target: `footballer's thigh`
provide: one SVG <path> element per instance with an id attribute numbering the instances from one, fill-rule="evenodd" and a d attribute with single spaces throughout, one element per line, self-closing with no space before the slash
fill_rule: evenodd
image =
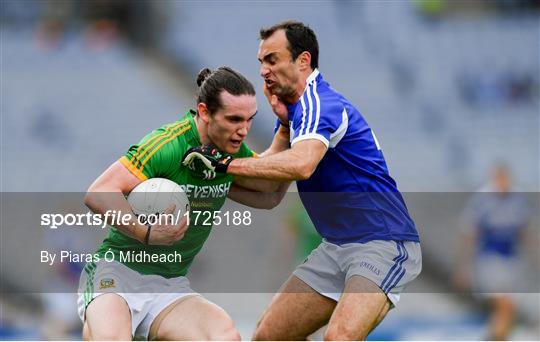
<path id="1" fill-rule="evenodd" d="M 391 303 L 386 294 L 372 281 L 362 276 L 357 275 L 350 278 L 346 283 L 345 290 L 340 299 L 332 315 L 324 336 L 326 340 L 365 340 L 367 336 L 385 317 L 391 307 Z"/>
<path id="2" fill-rule="evenodd" d="M 300 279 L 294 275 L 289 278 L 280 291 L 274 297 L 268 308 L 266 309 L 258 323 L 252 339 L 255 340 L 304 340 L 310 335 L 326 324 L 330 318 L 336 305 L 335 301 L 320 294 Z"/>
<path id="3" fill-rule="evenodd" d="M 159 313 L 151 325 L 149 335 L 150 339 L 163 340 L 240 340 L 241 338 L 231 318 L 222 308 L 199 295 L 191 295 L 181 298 L 172 303 Z"/>
<path id="4" fill-rule="evenodd" d="M 98 296 L 90 302 L 85 312 L 85 319 L 83 329 L 83 340 L 132 340 L 132 334 L 131 313 L 127 303 L 120 295 L 112 293 L 106 293 Z"/>

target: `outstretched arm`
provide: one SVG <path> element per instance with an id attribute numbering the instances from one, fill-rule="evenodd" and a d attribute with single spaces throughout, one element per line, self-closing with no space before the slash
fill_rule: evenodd
<path id="1" fill-rule="evenodd" d="M 252 207 L 262 209 L 271 209 L 277 206 L 281 201 L 290 185 L 290 181 L 282 182 L 268 180 L 262 179 L 237 176 L 230 192 L 228 197 L 236 202 Z M 287 128 L 280 126 L 269 149 L 262 153 L 259 158 L 266 158 L 289 148 L 289 134 Z"/>
<path id="2" fill-rule="evenodd" d="M 241 176 L 236 175 L 234 184 L 244 189 L 262 192 L 277 192 L 281 185 L 281 182 L 264 179 Z M 268 158 L 270 156 L 289 149 L 289 130 L 281 125 L 280 125 L 278 130 L 274 136 L 272 143 L 268 149 L 259 155 L 258 159 Z"/>
<path id="3" fill-rule="evenodd" d="M 264 158 L 250 158 L 234 159 L 229 165 L 226 172 L 238 176 L 259 178 L 280 181 L 287 181 L 308 179 L 313 173 L 326 152 L 327 148 L 323 142 L 315 139 L 308 139 L 296 143 L 289 149 L 269 156 Z"/>
<path id="4" fill-rule="evenodd" d="M 323 157 L 327 150 L 327 146 L 319 140 L 306 140 L 297 142 L 289 149 L 289 128 L 284 127 L 282 123 L 280 127 L 280 131 L 286 131 L 286 147 L 278 150 L 264 158 L 257 159 L 253 158 L 248 158 L 233 160 L 229 165 L 226 172 L 237 176 L 261 178 L 276 181 L 290 181 L 306 179 L 310 177 Z M 264 93 L 274 113 L 283 124 L 288 122 L 288 111 L 286 105 L 270 92 L 265 83 L 264 86 Z"/>

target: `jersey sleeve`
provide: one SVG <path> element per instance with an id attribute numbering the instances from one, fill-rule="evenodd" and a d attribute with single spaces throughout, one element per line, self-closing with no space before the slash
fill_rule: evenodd
<path id="1" fill-rule="evenodd" d="M 168 125 L 154 131 L 143 138 L 138 144 L 130 146 L 124 156 L 120 158 L 120 162 L 134 175 L 141 180 L 145 180 L 151 178 L 161 177 L 166 178 L 176 168 L 180 167 L 180 161 L 184 152 L 182 148 L 175 138 L 190 127 L 176 123 Z"/>
<path id="2" fill-rule="evenodd" d="M 331 147 L 331 140 L 347 128 L 342 124 L 346 118 L 346 113 L 342 104 L 338 99 L 329 99 L 321 98 L 317 89 L 317 83 L 315 82 L 308 86 L 300 100 L 300 104 L 296 107 L 292 124 L 294 134 L 291 140 L 291 145 L 303 140 L 310 139 L 317 139 L 324 143 L 327 147 Z"/>

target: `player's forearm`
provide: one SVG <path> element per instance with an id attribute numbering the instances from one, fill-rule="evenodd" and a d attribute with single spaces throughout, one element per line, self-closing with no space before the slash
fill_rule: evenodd
<path id="1" fill-rule="evenodd" d="M 233 160 L 228 167 L 227 172 L 234 175 L 246 177 L 260 178 L 281 181 L 289 181 L 307 179 L 313 171 L 310 166 L 305 160 L 305 156 L 300 155 L 291 149 L 289 150 L 262 158 L 241 158 Z"/>
<path id="2" fill-rule="evenodd" d="M 144 241 L 146 235 L 147 227 L 138 222 L 129 204 L 125 198 L 122 192 L 109 189 L 93 189 L 85 195 L 85 205 L 94 213 L 102 215 L 102 218 L 110 225 L 118 229 L 126 235 L 139 241 Z M 118 220 L 118 216 L 129 214 L 129 219 L 123 224 L 123 219 Z M 116 218 L 111 215 L 107 215 L 107 212 L 112 213 L 112 211 L 116 211 Z"/>
<path id="3" fill-rule="evenodd" d="M 289 139 L 290 135 L 289 134 L 289 129 L 281 125 L 280 126 L 273 139 L 272 143 L 267 150 L 263 152 L 260 156 L 265 157 L 284 151 L 290 148 Z"/>
<path id="4" fill-rule="evenodd" d="M 235 183 L 243 188 L 259 192 L 270 193 L 276 193 L 280 191 L 280 188 L 284 187 L 286 191 L 290 184 L 290 182 L 283 182 L 274 180 L 257 178 L 235 177 Z M 259 155 L 259 158 L 264 158 L 286 150 L 289 148 L 289 133 L 288 128 L 281 126 L 275 136 L 269 148 Z"/>

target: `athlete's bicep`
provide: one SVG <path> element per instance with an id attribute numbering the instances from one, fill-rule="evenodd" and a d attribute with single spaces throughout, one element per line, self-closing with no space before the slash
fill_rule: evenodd
<path id="1" fill-rule="evenodd" d="M 307 88 L 301 99 L 301 105 L 297 106 L 293 117 L 292 128 L 291 145 L 301 141 L 311 139 L 319 140 L 328 147 L 335 147 L 346 132 L 348 124 L 348 118 L 347 113 L 343 105 L 339 99 L 331 96 L 319 97 L 316 84 Z"/>
<path id="2" fill-rule="evenodd" d="M 143 180 L 136 176 L 119 160 L 114 163 L 99 176 L 89 188 L 87 192 L 117 192 L 119 191 L 125 194 L 129 193 L 135 187 L 143 181 Z"/>

